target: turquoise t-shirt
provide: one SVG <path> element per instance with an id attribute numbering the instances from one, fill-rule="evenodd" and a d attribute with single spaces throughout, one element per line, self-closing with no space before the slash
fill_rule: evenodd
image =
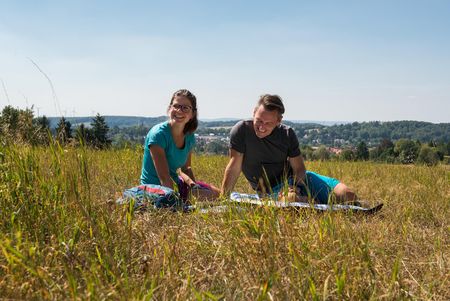
<path id="1" fill-rule="evenodd" d="M 195 138 L 194 134 L 187 134 L 185 137 L 185 143 L 184 148 L 181 149 L 176 146 L 171 133 L 171 128 L 168 121 L 158 124 L 151 128 L 146 137 L 144 147 L 144 152 L 141 176 L 141 184 L 154 184 L 161 185 L 150 153 L 149 146 L 153 145 L 157 145 L 164 149 L 169 168 L 170 177 L 177 183 L 178 181 L 177 169 L 181 167 L 186 163 L 189 152 L 191 151 L 195 144 Z"/>

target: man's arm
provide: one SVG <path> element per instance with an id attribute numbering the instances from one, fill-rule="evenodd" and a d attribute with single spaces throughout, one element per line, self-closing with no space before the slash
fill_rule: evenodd
<path id="1" fill-rule="evenodd" d="M 304 184 L 305 179 L 306 175 L 306 169 L 302 155 L 298 155 L 298 156 L 290 158 L 289 157 L 289 161 L 293 171 L 294 181 L 295 179 L 295 184 Z"/>
<path id="2" fill-rule="evenodd" d="M 244 154 L 230 148 L 230 160 L 225 170 L 224 177 L 222 184 L 221 191 L 221 195 L 228 195 L 234 187 L 241 172 L 242 168 L 243 158 Z"/>
<path id="3" fill-rule="evenodd" d="M 287 195 L 280 195 L 279 199 L 280 201 L 295 202 L 307 202 L 308 200 L 307 196 L 301 196 L 296 186 L 304 184 L 306 175 L 306 170 L 304 162 L 302 155 L 299 155 L 295 157 L 289 158 L 289 161 L 293 171 L 294 182 L 294 186 L 290 187 L 289 188 Z"/>

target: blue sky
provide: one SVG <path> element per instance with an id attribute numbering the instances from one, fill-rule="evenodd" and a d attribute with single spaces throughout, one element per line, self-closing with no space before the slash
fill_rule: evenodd
<path id="1" fill-rule="evenodd" d="M 0 0 L 0 106 L 11 105 L 23 108 L 34 104 L 36 114 L 75 116 L 99 114 L 105 115 L 159 116 L 165 113 L 171 94 L 179 88 L 189 88 L 198 97 L 200 118 L 249 117 L 260 94 L 268 93 L 279 94 L 284 100 L 287 110 L 284 119 L 297 120 L 351 121 L 388 120 L 421 120 L 435 122 L 450 122 L 450 1 L 235 1 L 16 1 Z M 52 88 L 45 75 L 51 80 Z"/>

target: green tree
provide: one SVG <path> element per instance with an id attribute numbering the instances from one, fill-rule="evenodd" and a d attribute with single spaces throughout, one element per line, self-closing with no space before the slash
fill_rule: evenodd
<path id="1" fill-rule="evenodd" d="M 50 121 L 44 114 L 44 116 L 36 118 L 33 121 L 36 128 L 37 138 L 39 142 L 38 144 L 48 145 L 49 141 L 50 125 Z"/>
<path id="2" fill-rule="evenodd" d="M 314 158 L 313 154 L 314 150 L 311 146 L 307 145 L 302 145 L 300 148 L 301 153 L 303 156 L 304 160 L 313 160 Z"/>
<path id="3" fill-rule="evenodd" d="M 7 106 L 3 108 L 0 118 L 0 130 L 2 138 L 8 141 L 16 143 L 26 143 L 35 145 L 40 141 L 37 138 L 37 127 L 35 126 L 33 109 L 31 108 L 22 109 L 14 108 L 11 106 Z"/>
<path id="4" fill-rule="evenodd" d="M 28 143 L 34 145 L 38 144 L 39 141 L 36 129 L 33 122 L 34 116 L 33 109 L 27 108 L 24 110 L 19 110 L 18 127 L 16 134 L 17 139 L 24 143 Z"/>
<path id="5" fill-rule="evenodd" d="M 206 144 L 204 152 L 212 154 L 217 154 L 226 155 L 228 152 L 228 144 L 219 140 L 212 140 Z"/>
<path id="6" fill-rule="evenodd" d="M 46 131 L 50 129 L 50 120 L 44 115 L 41 117 L 39 117 L 34 120 L 35 125 L 36 125 L 39 130 L 44 130 Z"/>
<path id="7" fill-rule="evenodd" d="M 320 146 L 319 148 L 314 151 L 313 156 L 316 159 L 322 161 L 328 160 L 330 157 L 330 153 L 325 146 Z"/>
<path id="8" fill-rule="evenodd" d="M 355 157 L 355 155 L 352 149 L 347 148 L 347 149 L 342 150 L 342 151 L 339 158 L 343 161 L 353 161 Z"/>
<path id="9" fill-rule="evenodd" d="M 108 133 L 109 129 L 108 125 L 107 125 L 104 117 L 99 114 L 97 114 L 92 120 L 91 124 L 92 140 L 92 144 L 93 146 L 101 149 L 109 147 L 111 145 L 111 141 L 108 137 Z"/>
<path id="10" fill-rule="evenodd" d="M 393 142 L 389 139 L 385 138 L 381 142 L 375 149 L 370 152 L 369 151 L 369 156 L 372 160 L 386 162 L 392 163 L 395 162 L 395 157 L 394 146 Z"/>
<path id="11" fill-rule="evenodd" d="M 442 161 L 447 154 L 448 156 L 447 149 L 447 145 L 441 142 L 436 144 L 436 151 L 438 155 L 440 160 Z"/>
<path id="12" fill-rule="evenodd" d="M 437 164 L 440 160 L 439 155 L 436 150 L 436 149 L 431 147 L 427 145 L 422 145 L 417 160 L 418 163 L 425 164 L 429 166 L 432 166 Z"/>
<path id="13" fill-rule="evenodd" d="M 1 114 L 0 123 L 0 130 L 2 134 L 5 138 L 10 138 L 14 139 L 19 125 L 19 118 L 20 110 L 15 108 L 11 106 L 8 106 L 4 107 Z"/>
<path id="14" fill-rule="evenodd" d="M 365 142 L 363 141 L 361 141 L 358 145 L 357 147 L 355 156 L 357 160 L 364 160 L 364 161 L 369 159 L 369 151 L 367 146 Z"/>
<path id="15" fill-rule="evenodd" d="M 91 145 L 93 139 L 92 136 L 92 131 L 88 128 L 82 123 L 76 128 L 75 133 L 75 138 L 78 143 L 85 145 Z"/>
<path id="16" fill-rule="evenodd" d="M 72 134 L 71 123 L 68 121 L 63 117 L 61 117 L 56 127 L 56 137 L 59 142 L 63 145 L 69 142 L 69 141 L 72 137 Z"/>
<path id="17" fill-rule="evenodd" d="M 414 163 L 417 158 L 419 151 L 419 147 L 417 143 L 411 140 L 407 139 L 399 139 L 396 143 L 394 149 L 395 153 L 398 154 L 398 157 L 401 163 L 405 164 L 409 164 Z"/>

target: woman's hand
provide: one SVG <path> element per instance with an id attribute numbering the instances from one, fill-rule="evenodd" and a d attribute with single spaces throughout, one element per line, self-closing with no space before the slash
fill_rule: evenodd
<path id="1" fill-rule="evenodd" d="M 188 184 L 191 190 L 192 189 L 198 189 L 202 187 L 196 183 L 195 182 L 191 180 L 192 181 Z"/>

